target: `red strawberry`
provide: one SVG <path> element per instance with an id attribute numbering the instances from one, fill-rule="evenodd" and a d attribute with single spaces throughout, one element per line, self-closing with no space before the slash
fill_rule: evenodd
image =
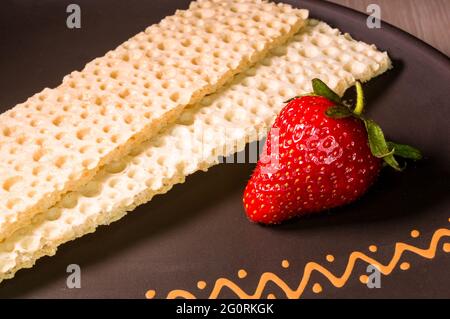
<path id="1" fill-rule="evenodd" d="M 268 135 L 264 151 L 250 180 L 245 189 L 243 201 L 247 215 L 252 221 L 266 224 L 279 223 L 292 217 L 323 210 L 350 203 L 360 197 L 376 179 L 384 162 L 399 170 L 401 170 L 393 154 L 414 159 L 420 159 L 420 152 L 409 146 L 386 142 L 379 126 L 373 121 L 362 118 L 363 99 L 361 86 L 357 82 L 357 104 L 354 110 L 342 105 L 340 98 L 318 79 L 313 79 L 314 94 L 294 98 L 282 109 Z"/>

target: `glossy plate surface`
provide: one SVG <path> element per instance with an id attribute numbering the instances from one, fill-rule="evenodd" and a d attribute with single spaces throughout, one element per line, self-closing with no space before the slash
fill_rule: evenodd
<path id="1" fill-rule="evenodd" d="M 241 193 L 255 164 L 225 164 L 189 177 L 184 184 L 140 207 L 121 220 L 92 234 L 62 246 L 54 257 L 41 259 L 33 269 L 20 271 L 14 279 L 0 283 L 0 297 L 47 297 L 56 298 L 105 297 L 144 298 L 147 290 L 155 290 L 155 298 L 180 295 L 174 290 L 183 289 L 197 297 L 229 297 L 246 296 L 241 292 L 262 297 L 336 297 L 341 298 L 450 297 L 450 260 L 445 250 L 449 251 L 450 205 L 449 135 L 450 65 L 447 57 L 413 37 L 383 22 L 381 29 L 367 29 L 365 16 L 343 7 L 320 1 L 285 1 L 311 10 L 311 17 L 321 19 L 360 40 L 377 45 L 380 49 L 388 51 L 394 62 L 394 69 L 367 84 L 366 89 L 369 114 L 382 125 L 388 135 L 400 141 L 418 146 L 426 155 L 425 161 L 410 165 L 402 175 L 386 169 L 368 194 L 354 204 L 322 214 L 297 220 L 277 227 L 263 227 L 247 222 L 241 206 Z M 0 106 L 3 111 L 45 87 L 57 85 L 64 75 L 119 44 L 131 36 L 179 8 L 186 8 L 189 1 L 158 1 L 77 0 L 82 9 L 82 29 L 72 30 L 65 28 L 66 7 L 72 1 L 60 0 L 41 1 L 13 1 L 3 4 L 0 13 Z M 362 255 L 353 252 L 360 252 L 388 266 L 383 268 L 387 275 L 381 277 L 381 289 L 370 289 L 360 281 L 360 275 L 366 275 L 367 262 L 353 259 Z M 66 267 L 70 264 L 80 264 L 82 273 L 82 289 L 66 288 Z M 341 280 L 333 279 L 335 286 L 309 262 L 320 264 Z M 237 294 L 228 288 L 219 288 L 230 281 L 218 278 L 229 279 L 242 289 Z M 278 277 L 292 289 L 280 289 Z"/>

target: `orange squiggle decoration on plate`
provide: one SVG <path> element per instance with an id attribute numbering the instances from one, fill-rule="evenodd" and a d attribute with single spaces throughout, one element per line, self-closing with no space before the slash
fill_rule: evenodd
<path id="1" fill-rule="evenodd" d="M 304 268 L 304 272 L 299 284 L 296 288 L 289 287 L 287 283 L 274 273 L 270 272 L 263 273 L 254 292 L 252 293 L 245 292 L 238 284 L 231 280 L 226 278 L 218 278 L 209 296 L 210 299 L 217 299 L 224 288 L 231 290 L 238 298 L 255 299 L 262 298 L 267 284 L 271 281 L 280 288 L 285 294 L 287 298 L 294 299 L 300 298 L 308 285 L 312 274 L 315 270 L 320 273 L 329 280 L 331 284 L 338 288 L 343 287 L 351 276 L 354 268 L 357 261 L 360 260 L 378 267 L 381 273 L 388 276 L 396 267 L 405 251 L 408 251 L 425 258 L 430 259 L 434 258 L 441 238 L 450 236 L 450 229 L 442 228 L 435 231 L 428 248 L 421 248 L 401 242 L 396 243 L 394 253 L 389 263 L 384 265 L 375 259 L 359 251 L 355 251 L 350 254 L 346 268 L 341 276 L 336 276 L 325 267 L 315 262 L 308 262 Z M 175 289 L 169 292 L 166 298 L 171 299 L 178 298 L 195 299 L 196 295 L 186 290 Z M 449 244 L 444 242 L 444 246 L 447 248 Z"/>

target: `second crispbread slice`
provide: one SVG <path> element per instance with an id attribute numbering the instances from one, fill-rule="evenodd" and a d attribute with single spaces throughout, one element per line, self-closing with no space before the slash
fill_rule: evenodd
<path id="1" fill-rule="evenodd" d="M 53 255 L 59 245 L 95 230 L 97 226 L 110 223 L 120 218 L 135 207 L 149 200 L 155 195 L 167 192 L 173 185 L 184 181 L 185 177 L 199 170 L 205 170 L 218 163 L 218 156 L 225 156 L 244 148 L 245 144 L 258 139 L 264 135 L 283 106 L 283 101 L 292 96 L 310 91 L 312 78 L 319 77 L 341 94 L 357 80 L 366 81 L 386 71 L 391 65 L 387 54 L 379 51 L 373 46 L 353 40 L 347 35 L 343 35 L 323 22 L 311 21 L 305 30 L 296 35 L 287 45 L 276 49 L 256 66 L 235 77 L 231 83 L 216 93 L 203 99 L 200 103 L 185 110 L 177 122 L 164 130 L 161 134 L 137 148 L 125 159 L 106 166 L 82 191 L 67 194 L 58 205 L 33 219 L 33 224 L 18 231 L 0 246 L 0 280 L 12 277 L 18 269 L 32 266 L 37 259 L 45 255 Z"/>
<path id="2" fill-rule="evenodd" d="M 307 12 L 282 4 L 275 4 L 257 0 L 200 0 L 191 4 L 190 9 L 180 11 L 135 36 L 104 56 L 91 61 L 81 72 L 72 72 L 58 88 L 44 90 L 0 116 L 0 241 L 6 238 L 19 227 L 27 223 L 33 215 L 51 206 L 65 193 L 78 188 L 90 180 L 101 166 L 126 154 L 132 146 L 155 135 L 162 127 L 175 120 L 186 105 L 194 103 L 205 95 L 214 91 L 235 74 L 256 61 L 269 49 L 283 42 L 301 27 Z"/>

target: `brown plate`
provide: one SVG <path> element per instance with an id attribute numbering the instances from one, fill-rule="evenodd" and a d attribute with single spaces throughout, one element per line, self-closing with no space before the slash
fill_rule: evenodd
<path id="1" fill-rule="evenodd" d="M 381 123 L 388 135 L 421 148 L 427 157 L 400 174 L 386 169 L 369 193 L 354 204 L 311 217 L 299 219 L 277 227 L 263 227 L 247 222 L 241 206 L 241 194 L 254 164 L 225 164 L 189 177 L 184 184 L 140 207 L 124 219 L 87 236 L 62 246 L 56 256 L 42 258 L 33 269 L 20 271 L 14 279 L 0 283 L 0 297 L 45 297 L 58 298 L 103 297 L 144 298 L 147 290 L 155 290 L 156 296 L 163 298 L 176 289 L 183 289 L 198 297 L 207 297 L 218 292 L 218 297 L 237 297 L 236 293 L 226 287 L 220 290 L 220 285 L 232 281 L 250 295 L 284 298 L 287 292 L 269 279 L 280 278 L 293 290 L 287 296 L 356 298 L 365 297 L 450 297 L 450 260 L 444 250 L 449 250 L 450 218 L 449 123 L 450 113 L 449 102 L 450 64 L 447 57 L 415 38 L 385 23 L 381 29 L 367 29 L 364 15 L 336 5 L 319 1 L 285 1 L 311 10 L 311 15 L 352 34 L 357 39 L 376 44 L 380 49 L 388 50 L 396 68 L 366 85 L 371 116 Z M 3 4 L 0 13 L 0 103 L 2 111 L 46 87 L 55 87 L 65 74 L 82 66 L 178 8 L 186 8 L 189 1 L 159 1 L 77 0 L 82 10 L 82 29 L 68 30 L 65 25 L 67 0 L 42 1 L 10 1 Z M 354 268 L 351 261 L 362 254 L 392 267 L 383 267 L 386 275 L 381 276 L 381 288 L 370 289 L 360 281 L 360 275 L 366 275 L 367 262 L 357 259 Z M 66 267 L 70 264 L 80 264 L 82 289 L 66 288 Z M 320 264 L 338 277 L 347 272 L 336 288 L 323 273 L 312 270 L 310 278 L 303 276 L 316 266 L 308 262 Z M 239 278 L 238 273 L 241 269 L 246 271 L 246 278 Z M 411 230 L 419 230 L 419 237 L 411 237 Z M 282 260 L 289 261 L 289 268 L 282 267 Z M 326 255 L 333 255 L 334 262 L 327 261 Z"/>

